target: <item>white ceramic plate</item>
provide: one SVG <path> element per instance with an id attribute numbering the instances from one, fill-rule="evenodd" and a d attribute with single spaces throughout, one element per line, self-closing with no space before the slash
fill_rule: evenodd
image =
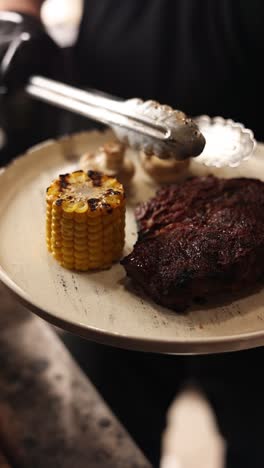
<path id="1" fill-rule="evenodd" d="M 16 160 L 0 174 L 0 279 L 31 309 L 44 318 L 56 325 L 92 340 L 120 347 L 146 351 L 176 353 L 212 353 L 242 349 L 264 345 L 264 290 L 226 304 L 203 307 L 196 307 L 184 314 L 180 315 L 157 305 L 147 298 L 140 297 L 127 287 L 124 269 L 118 263 L 108 271 L 92 273 L 75 273 L 62 269 L 47 252 L 45 244 L 45 191 L 51 180 L 59 174 L 78 168 L 78 156 L 88 150 L 93 150 L 112 136 L 108 133 L 89 132 L 47 142 L 34 148 Z M 130 251 L 136 239 L 136 228 L 133 215 L 133 208 L 138 201 L 147 199 L 153 194 L 156 188 L 138 168 L 133 197 L 129 199 L 127 214 L 127 237 L 125 253 Z M 254 155 L 237 169 L 214 169 L 209 171 L 224 177 L 241 176 L 264 178 L 264 145 L 257 145 Z M 204 174 L 209 172 L 208 168 L 194 162 L 191 167 L 193 174 Z M 136 156 L 131 150 L 130 155 L 135 160 Z"/>

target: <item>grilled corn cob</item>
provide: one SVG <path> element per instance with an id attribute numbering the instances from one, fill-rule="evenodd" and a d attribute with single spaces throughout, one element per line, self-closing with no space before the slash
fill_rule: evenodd
<path id="1" fill-rule="evenodd" d="M 124 245 L 125 231 L 125 199 L 123 187 L 115 178 L 107 176 L 95 171 L 77 171 L 72 173 L 61 175 L 48 187 L 46 198 L 47 205 L 46 214 L 46 229 L 47 247 L 57 261 L 65 268 L 84 271 L 109 267 L 115 261 L 121 257 Z"/>

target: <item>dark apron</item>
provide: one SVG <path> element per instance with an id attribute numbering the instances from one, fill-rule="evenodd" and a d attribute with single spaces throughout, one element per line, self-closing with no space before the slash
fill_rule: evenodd
<path id="1" fill-rule="evenodd" d="M 262 85 L 257 63 L 263 48 L 261 19 L 264 6 L 259 0 L 249 2 L 232 0 L 99 0 L 86 0 L 79 38 L 75 51 L 76 67 L 79 83 L 86 85 L 124 97 L 134 97 L 153 98 L 181 109 L 191 115 L 203 114 L 220 115 L 241 121 L 255 131 L 257 137 L 261 139 L 263 126 L 261 115 Z"/>

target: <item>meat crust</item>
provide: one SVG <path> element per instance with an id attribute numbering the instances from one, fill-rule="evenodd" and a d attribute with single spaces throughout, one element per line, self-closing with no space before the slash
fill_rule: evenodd
<path id="1" fill-rule="evenodd" d="M 138 239 L 131 254 L 124 258 L 121 262 L 129 276 L 138 284 L 158 303 L 178 311 L 183 311 L 188 307 L 193 299 L 205 299 L 210 296 L 242 290 L 254 284 L 263 276 L 264 270 L 264 183 L 258 180 L 242 178 L 230 179 L 218 179 L 212 176 L 191 178 L 184 182 L 158 190 L 156 196 L 136 209 L 136 217 L 139 229 Z"/>

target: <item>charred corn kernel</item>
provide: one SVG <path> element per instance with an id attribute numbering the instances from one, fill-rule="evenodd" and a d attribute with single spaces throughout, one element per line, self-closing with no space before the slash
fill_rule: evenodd
<path id="1" fill-rule="evenodd" d="M 46 199 L 46 237 L 47 247 L 57 261 L 65 268 L 85 271 L 93 269 L 106 268 L 121 257 L 124 245 L 125 231 L 125 200 L 123 186 L 115 179 L 94 171 L 85 172 L 77 171 L 70 174 L 60 175 L 47 190 Z"/>

